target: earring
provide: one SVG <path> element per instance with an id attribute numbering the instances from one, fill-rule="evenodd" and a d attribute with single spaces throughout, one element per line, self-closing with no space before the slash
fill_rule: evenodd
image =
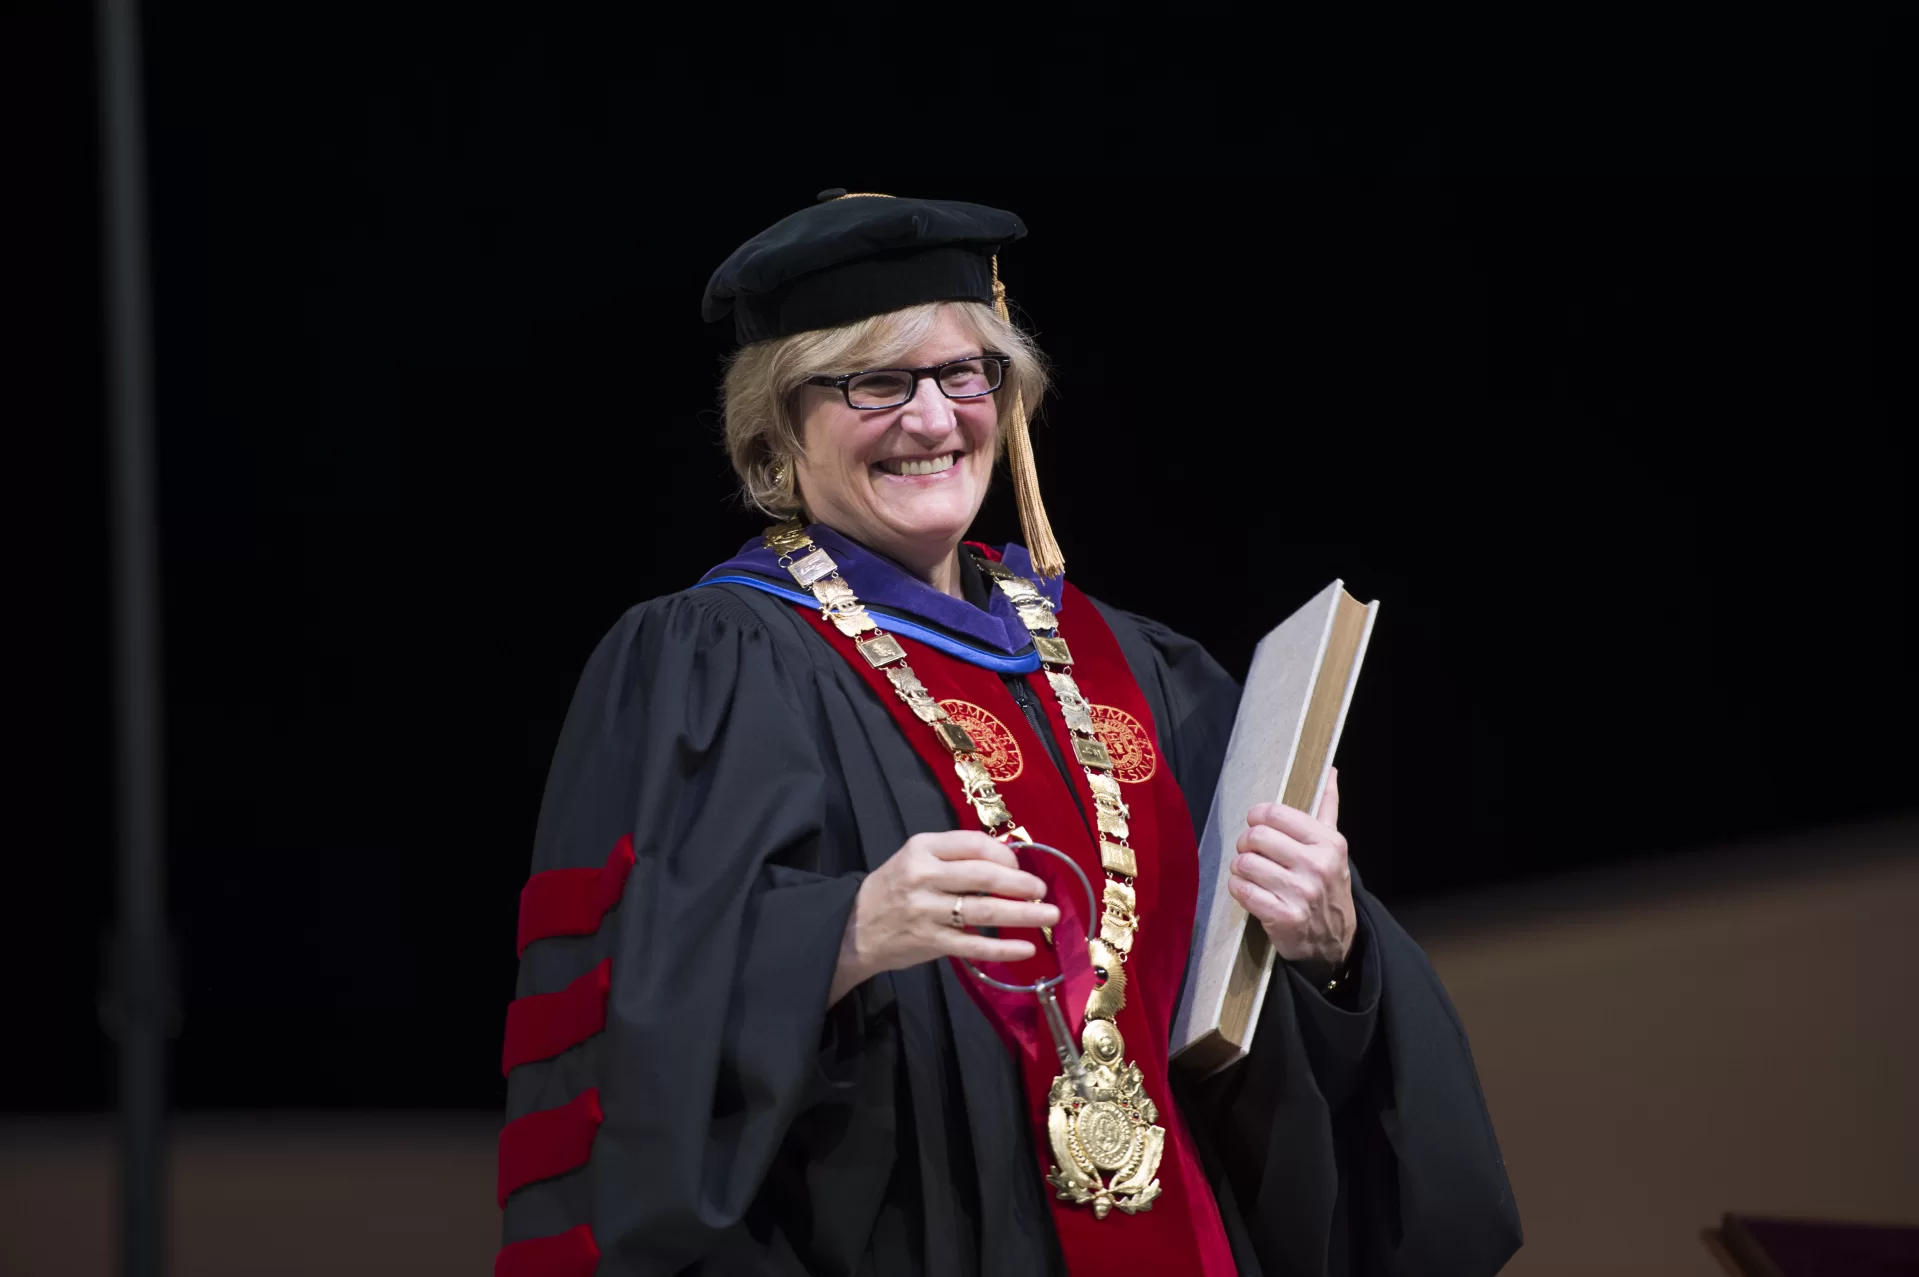
<path id="1" fill-rule="evenodd" d="M 790 475 L 790 460 L 782 454 L 774 460 L 770 472 L 770 479 L 775 488 L 783 489 L 787 486 Z"/>

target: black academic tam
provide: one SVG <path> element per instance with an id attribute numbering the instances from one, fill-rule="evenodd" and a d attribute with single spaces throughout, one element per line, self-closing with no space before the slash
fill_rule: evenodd
<path id="1" fill-rule="evenodd" d="M 821 193 L 821 202 L 785 217 L 740 246 L 713 272 L 703 301 L 703 316 L 711 323 L 732 314 L 741 345 L 846 323 L 932 301 L 993 302 L 994 258 L 1001 245 L 1025 237 L 1025 224 L 1010 212 L 970 203 L 857 194 L 836 190 Z"/>

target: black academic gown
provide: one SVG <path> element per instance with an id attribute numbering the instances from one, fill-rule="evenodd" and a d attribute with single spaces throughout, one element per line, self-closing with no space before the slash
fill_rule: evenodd
<path id="1" fill-rule="evenodd" d="M 598 866 L 621 835 L 631 834 L 637 859 L 621 901 L 591 936 L 538 940 L 524 952 L 517 994 L 552 993 L 609 957 L 613 969 L 606 1030 L 554 1059 L 515 1068 L 509 1082 L 509 1118 L 559 1106 L 597 1085 L 605 1116 L 585 1168 L 520 1189 L 506 1203 L 507 1243 L 591 1224 L 605 1277 L 661 1273 L 1019 1275 L 1061 1271 L 1016 1065 L 947 962 L 876 976 L 829 1011 L 826 1002 L 843 927 L 861 880 L 913 834 L 957 827 L 941 791 L 878 698 L 787 602 L 725 583 L 657 599 L 631 610 L 593 653 L 556 749 L 536 838 L 533 871 Z M 1198 1143 L 1242 1274 L 1484 1274 L 1496 1271 L 1520 1244 L 1518 1218 L 1460 1022 L 1424 954 L 1355 880 L 1362 934 L 1359 987 L 1349 1006 L 1335 1006 L 1291 970 L 1273 982 L 1249 1059 L 1176 1095 Z M 1200 647 L 1153 622 L 1099 604 L 1152 708 L 1162 749 L 1197 821 L 1204 821 L 1237 705 L 1238 687 Z"/>

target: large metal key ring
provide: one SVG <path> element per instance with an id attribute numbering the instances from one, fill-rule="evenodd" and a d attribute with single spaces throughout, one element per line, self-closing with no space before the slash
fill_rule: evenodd
<path id="1" fill-rule="evenodd" d="M 1037 997 L 1052 1035 L 1062 1070 L 1082 1098 L 1092 1099 L 1080 1055 L 1070 1033 L 1058 1001 L 1057 992 L 1065 977 L 1063 969 L 1051 978 L 1028 985 L 1011 984 L 987 975 L 968 959 L 960 959 L 975 977 L 992 988 L 1015 993 L 1031 993 Z M 1099 904 L 1088 876 L 1071 857 L 1054 847 L 1030 841 L 1013 841 L 1005 844 L 1014 849 L 1028 848 L 1048 853 L 1066 864 L 1080 881 L 1086 893 L 1088 903 L 1086 939 L 1089 943 L 1099 935 Z"/>

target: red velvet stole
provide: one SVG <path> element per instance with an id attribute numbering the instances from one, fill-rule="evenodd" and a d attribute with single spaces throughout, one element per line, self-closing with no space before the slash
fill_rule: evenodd
<path id="1" fill-rule="evenodd" d="M 1138 936 L 1128 965 L 1125 1004 L 1116 1019 L 1130 1061 L 1137 1063 L 1168 1135 L 1158 1175 L 1163 1193 L 1147 1212 L 1096 1219 L 1091 1209 L 1053 1200 L 1053 1217 L 1069 1273 L 1106 1277 L 1115 1272 L 1229 1274 L 1236 1271 L 1213 1196 L 1167 1084 L 1170 1024 L 1187 959 L 1197 886 L 1197 849 L 1187 805 L 1157 746 L 1156 725 L 1114 635 L 1085 595 L 1066 585 L 1059 630 L 1076 660 L 1071 672 L 1090 701 L 1130 809 L 1130 843 L 1136 852 Z M 1070 854 L 1100 893 L 1103 875 L 1095 834 L 1082 813 L 1096 809 L 1083 770 L 1073 763 L 1071 737 L 1043 671 L 1026 676 L 1073 778 L 1072 792 L 999 674 L 902 638 L 913 672 L 972 737 L 1013 817 L 1038 841 Z M 1048 882 L 1047 899 L 1060 908 L 1057 959 L 1037 931 L 1007 932 L 1034 940 L 1040 954 L 1024 963 L 984 969 L 1008 983 L 1031 983 L 1064 967 L 1066 977 L 1059 1001 L 1075 1033 L 1094 977 L 1086 953 L 1086 895 L 1077 878 L 1050 856 L 1026 851 L 1021 864 Z M 956 962 L 959 977 L 1020 1062 L 1028 1103 L 1030 1143 L 1043 1174 L 1054 1163 L 1045 1136 L 1048 1093 L 1060 1066 L 1034 996 L 992 990 Z M 945 747 L 899 698 L 886 677 L 812 607 L 798 608 L 873 689 L 934 776 L 956 814 L 954 829 L 980 829 Z"/>

